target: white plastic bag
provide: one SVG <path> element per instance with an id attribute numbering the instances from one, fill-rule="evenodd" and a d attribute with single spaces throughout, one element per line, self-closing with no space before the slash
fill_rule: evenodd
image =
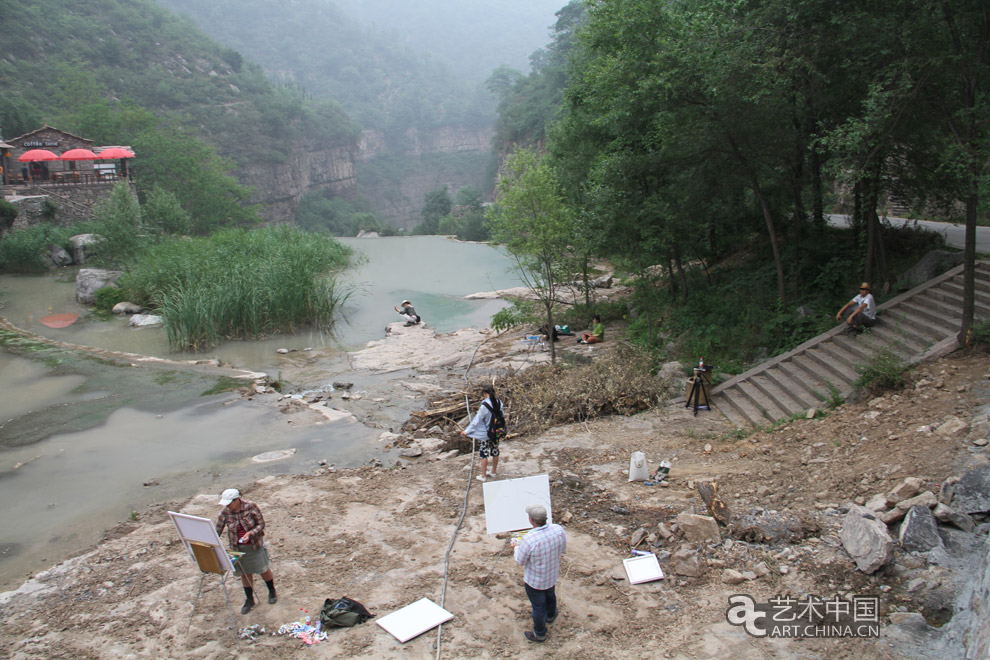
<path id="1" fill-rule="evenodd" d="M 629 476 L 629 481 L 646 481 L 649 477 L 649 472 L 646 459 L 643 452 L 636 451 L 632 453 L 630 461 Z"/>

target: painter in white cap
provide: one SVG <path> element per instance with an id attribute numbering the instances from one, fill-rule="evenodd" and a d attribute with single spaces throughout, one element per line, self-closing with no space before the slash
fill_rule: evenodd
<path id="1" fill-rule="evenodd" d="M 255 604 L 253 589 L 253 574 L 260 574 L 268 588 L 268 603 L 273 604 L 277 602 L 273 573 L 264 540 L 265 521 L 257 504 L 242 498 L 239 489 L 230 488 L 223 491 L 219 503 L 224 507 L 217 519 L 215 527 L 219 536 L 226 527 L 230 549 L 244 554 L 235 563 L 235 574 L 240 576 L 246 597 L 241 613 L 246 615 Z"/>

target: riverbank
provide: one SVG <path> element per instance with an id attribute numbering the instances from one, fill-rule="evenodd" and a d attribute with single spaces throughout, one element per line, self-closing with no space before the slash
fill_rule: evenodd
<path id="1" fill-rule="evenodd" d="M 255 483 L 232 483 L 263 508 L 280 600 L 276 605 L 259 604 L 248 616 L 235 615 L 239 626 L 257 624 L 271 632 L 308 610 L 313 615 L 325 599 L 349 595 L 381 616 L 424 597 L 441 603 L 445 556 L 467 493 L 467 513 L 451 549 L 445 606 L 456 617 L 443 627 L 441 658 L 536 658 L 551 654 L 576 658 L 630 658 L 657 654 L 667 658 L 883 658 L 926 657 L 917 622 L 905 613 L 935 617 L 969 577 L 954 555 L 968 548 L 971 557 L 982 546 L 985 533 L 957 534 L 942 562 L 898 550 L 888 567 L 871 576 L 858 572 L 838 540 L 843 503 L 887 492 L 909 477 L 919 477 L 928 488 L 987 458 L 975 435 L 987 433 L 974 412 L 990 404 L 990 383 L 984 356 L 961 354 L 919 368 L 908 390 L 840 408 L 820 419 L 794 420 L 772 432 L 740 437 L 713 411 L 693 414 L 679 404 L 635 414 L 555 427 L 534 437 L 517 437 L 503 445 L 500 479 L 548 473 L 555 517 L 570 537 L 559 587 L 561 611 L 546 645 L 532 645 L 522 637 L 529 611 L 520 576 L 503 539 L 486 535 L 481 487 L 470 479 L 472 456 L 452 454 L 426 432 L 416 440 L 424 455 L 352 469 L 323 468 L 316 474 L 265 478 Z M 299 640 L 266 634 L 253 641 L 234 639 L 218 580 L 207 580 L 196 610 L 192 610 L 200 575 L 176 538 L 167 510 L 214 518 L 218 510 L 217 493 L 207 492 L 147 509 L 108 532 L 99 545 L 35 577 L 18 590 L 0 596 L 0 641 L 12 658 L 276 658 L 313 657 L 426 658 L 435 656 L 435 630 L 401 645 L 373 622 L 332 632 L 329 640 L 307 648 Z M 453 388 L 462 378 L 461 367 L 471 363 L 471 374 L 494 371 L 530 353 L 518 336 L 485 337 L 483 330 L 430 337 L 428 329 L 393 327 L 387 339 L 353 363 L 370 374 L 395 376 L 395 389 L 421 405 L 430 387 Z M 772 640 L 751 638 L 724 619 L 729 593 L 746 593 L 763 602 L 777 593 L 832 595 L 879 594 L 880 639 Z M 757 510 L 795 523 L 786 536 L 769 543 L 721 529 L 719 541 L 690 541 L 676 523 L 680 513 L 704 513 L 696 485 L 709 479 L 720 482 L 719 494 L 735 515 Z M 631 586 L 620 565 L 639 536 L 639 547 L 657 551 L 667 579 Z M 644 451 L 652 468 L 663 458 L 673 464 L 666 487 L 627 482 L 630 452 Z M 361 403 L 380 411 L 390 404 L 370 394 L 354 399 L 335 398 L 331 406 L 361 415 Z M 932 436 L 950 415 L 972 422 L 962 434 Z M 235 611 L 242 595 L 235 580 L 228 582 Z M 421 349 L 438 359 L 408 366 Z M 431 353 L 434 340 L 449 353 Z"/>

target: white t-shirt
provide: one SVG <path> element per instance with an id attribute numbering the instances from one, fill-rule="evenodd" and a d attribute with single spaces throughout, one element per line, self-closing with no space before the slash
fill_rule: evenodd
<path id="1" fill-rule="evenodd" d="M 851 300 L 855 305 L 854 310 L 859 308 L 862 304 L 866 303 L 866 308 L 861 312 L 867 317 L 875 320 L 876 316 L 876 307 L 874 298 L 870 292 L 864 296 L 860 293 Z"/>

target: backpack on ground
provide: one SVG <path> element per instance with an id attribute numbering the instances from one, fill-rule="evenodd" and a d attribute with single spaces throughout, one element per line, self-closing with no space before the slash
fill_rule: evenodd
<path id="1" fill-rule="evenodd" d="M 489 441 L 497 442 L 503 439 L 507 436 L 507 428 L 500 403 L 496 399 L 491 406 L 487 401 L 482 403 L 491 413 L 487 431 Z"/>
<path id="2" fill-rule="evenodd" d="M 325 630 L 334 627 L 350 627 L 363 622 L 375 616 L 366 609 L 362 604 L 347 597 L 343 597 L 339 599 L 326 599 L 320 614 L 321 629 Z"/>

